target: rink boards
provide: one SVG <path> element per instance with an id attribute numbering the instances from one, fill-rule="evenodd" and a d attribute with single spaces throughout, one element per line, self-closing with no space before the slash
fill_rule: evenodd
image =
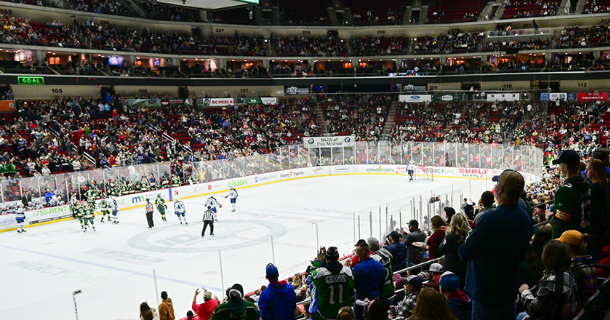
<path id="1" fill-rule="evenodd" d="M 298 179 L 337 175 L 406 175 L 406 165 L 339 165 L 335 166 L 326 166 L 291 169 L 236 178 L 183 186 L 115 197 L 120 211 L 128 210 L 145 207 L 146 199 L 155 200 L 159 194 L 167 202 L 171 202 L 177 197 L 185 199 L 203 196 L 213 193 L 220 193 L 227 192 L 232 187 L 239 189 Z M 421 170 L 416 170 L 417 176 L 425 177 L 423 171 L 432 171 L 434 178 L 485 179 L 491 179 L 494 175 L 498 175 L 503 171 L 496 169 L 474 168 L 417 166 Z M 70 205 L 46 208 L 42 209 L 26 211 L 27 227 L 71 219 L 72 215 L 72 209 Z M 0 232 L 16 230 L 15 214 L 0 215 Z M 539 181 L 540 177 L 529 173 L 521 172 L 528 184 Z"/>

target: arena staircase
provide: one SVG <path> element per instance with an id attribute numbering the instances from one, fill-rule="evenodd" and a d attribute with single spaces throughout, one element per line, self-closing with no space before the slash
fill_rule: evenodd
<path id="1" fill-rule="evenodd" d="M 314 109 L 316 116 L 316 122 L 317 124 L 320 128 L 321 134 L 326 134 L 328 133 L 326 129 L 326 118 L 324 114 L 324 112 L 320 104 L 316 104 L 315 111 Z"/>
<path id="2" fill-rule="evenodd" d="M 120 0 L 131 12 L 136 13 L 136 15 L 142 18 L 146 18 L 146 12 L 140 7 L 132 0 Z"/>
<path id="3" fill-rule="evenodd" d="M 582 13 L 587 2 L 587 0 L 579 0 L 576 6 L 575 13 L 576 14 L 582 14 Z M 577 0 L 573 0 L 575 1 Z"/>
<path id="4" fill-rule="evenodd" d="M 497 10 L 494 17 L 493 16 L 493 20 L 498 20 L 502 17 L 504 10 L 505 12 L 506 6 L 506 2 L 502 1 L 501 1 Z"/>
<path id="5" fill-rule="evenodd" d="M 559 15 L 566 15 L 569 14 L 565 12 L 565 11 L 567 4 L 572 2 L 572 0 L 562 0 L 561 4 L 559 6 L 556 14 Z"/>
<path id="6" fill-rule="evenodd" d="M 387 117 L 384 123 L 384 126 L 380 136 L 381 141 L 382 140 L 389 140 L 391 136 L 392 131 L 395 126 L 396 113 L 397 113 L 398 108 L 398 104 L 397 102 L 393 102 L 391 106 L 387 115 Z"/>
<path id="7" fill-rule="evenodd" d="M 177 145 L 181 148 L 187 152 L 192 155 L 194 151 L 190 148 L 184 145 L 178 140 L 175 139 L 166 133 L 162 131 L 149 122 L 145 124 L 157 134 L 161 134 L 162 137 L 173 144 Z"/>

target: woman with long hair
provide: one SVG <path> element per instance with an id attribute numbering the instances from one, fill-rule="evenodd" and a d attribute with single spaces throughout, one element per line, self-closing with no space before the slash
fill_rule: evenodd
<path id="1" fill-rule="evenodd" d="M 445 224 L 444 220 L 439 216 L 437 215 L 431 218 L 431 225 L 434 232 L 428 239 L 426 243 L 428 247 L 428 255 L 430 260 L 440 257 L 438 252 L 438 248 L 445 236 L 445 232 L 441 229 Z"/>
<path id="2" fill-rule="evenodd" d="M 444 255 L 443 266 L 444 271 L 450 271 L 457 275 L 460 281 L 460 289 L 464 289 L 467 267 L 467 263 L 461 260 L 458 254 L 458 250 L 461 244 L 464 243 L 470 229 L 470 225 L 464 215 L 460 214 L 457 214 L 452 217 L 449 227 L 442 227 L 445 233 L 445 237 L 441 244 L 439 245 L 438 250 L 439 255 Z"/>
<path id="3" fill-rule="evenodd" d="M 543 277 L 538 282 L 531 290 L 527 284 L 524 284 L 519 288 L 520 298 L 526 311 L 519 314 L 517 320 L 524 319 L 528 314 L 531 318 L 543 320 L 571 320 L 578 312 L 580 308 L 579 298 L 576 283 L 570 270 L 571 262 L 571 255 L 568 247 L 564 242 L 557 240 L 551 240 L 545 245 L 542 257 L 542 261 L 545 268 Z"/>
<path id="4" fill-rule="evenodd" d="M 150 308 L 147 303 L 148 302 L 142 302 L 140 306 L 140 320 L 158 320 L 159 318 L 157 312 L 154 308 Z"/>
<path id="5" fill-rule="evenodd" d="M 430 288 L 423 288 L 419 294 L 412 315 L 409 319 L 416 320 L 434 320 L 438 319 L 449 320 L 457 320 L 457 319 L 448 306 L 444 296 L 440 292 Z"/>
<path id="6" fill-rule="evenodd" d="M 606 167 L 602 161 L 598 159 L 593 159 L 586 165 L 586 175 L 592 183 L 591 191 L 590 212 L 590 226 L 587 231 L 590 236 L 587 242 L 586 254 L 592 256 L 594 261 L 599 260 L 601 253 L 603 238 L 608 228 L 608 224 L 609 208 L 608 199 L 610 199 L 610 194 L 608 188 L 608 179 L 606 175 Z"/>

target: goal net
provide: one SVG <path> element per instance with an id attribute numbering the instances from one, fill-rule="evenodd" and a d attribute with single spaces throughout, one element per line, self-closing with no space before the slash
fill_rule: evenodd
<path id="1" fill-rule="evenodd" d="M 424 166 L 422 165 L 414 165 L 414 180 L 426 180 L 433 181 L 433 168 Z"/>

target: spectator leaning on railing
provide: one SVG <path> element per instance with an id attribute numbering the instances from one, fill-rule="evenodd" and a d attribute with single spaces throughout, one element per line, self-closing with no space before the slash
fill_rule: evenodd
<path id="1" fill-rule="evenodd" d="M 473 319 L 514 320 L 516 315 L 515 299 L 520 283 L 520 266 L 533 233 L 533 224 L 531 219 L 523 209 L 519 208 L 518 202 L 525 185 L 524 177 L 518 172 L 511 170 L 506 170 L 499 176 L 495 176 L 492 180 L 498 182 L 494 188 L 498 206 L 496 210 L 485 213 L 464 244 L 460 246 L 458 253 L 462 261 L 468 262 L 465 290 L 470 294 L 473 300 Z"/>

